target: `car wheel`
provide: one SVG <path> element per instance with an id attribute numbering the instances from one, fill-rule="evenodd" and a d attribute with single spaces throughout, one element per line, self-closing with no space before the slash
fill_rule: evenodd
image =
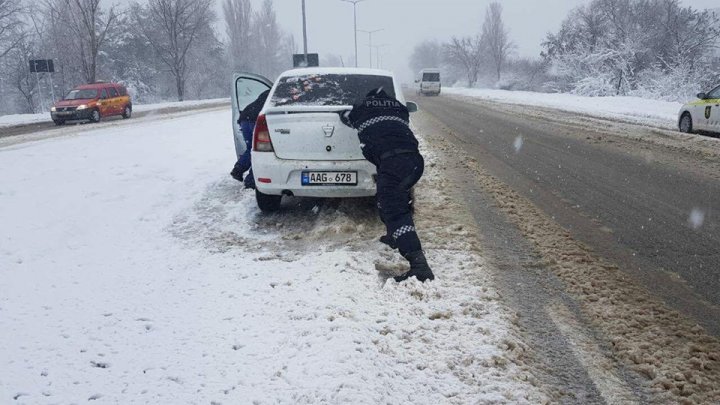
<path id="1" fill-rule="evenodd" d="M 256 191 L 256 200 L 258 206 L 262 212 L 267 213 L 275 212 L 279 210 L 281 205 L 282 196 L 270 195 L 264 194 L 257 190 Z"/>
<path id="2" fill-rule="evenodd" d="M 53 120 L 53 122 L 54 122 L 56 126 L 61 126 L 65 124 L 65 121 L 63 120 Z"/>
<path id="3" fill-rule="evenodd" d="M 100 122 L 101 118 L 101 114 L 100 114 L 99 110 L 96 109 L 92 111 L 90 119 L 92 122 L 96 123 Z"/>
<path id="4" fill-rule="evenodd" d="M 681 132 L 686 133 L 693 133 L 693 129 L 692 118 L 690 114 L 691 113 L 685 112 L 681 117 L 679 124 L 679 128 Z"/>
<path id="5" fill-rule="evenodd" d="M 129 105 L 125 107 L 122 116 L 125 120 L 126 119 L 130 118 L 132 113 L 132 109 Z"/>

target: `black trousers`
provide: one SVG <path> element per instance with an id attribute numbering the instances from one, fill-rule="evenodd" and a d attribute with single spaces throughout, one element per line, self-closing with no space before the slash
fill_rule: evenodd
<path id="1" fill-rule="evenodd" d="M 411 188 L 420 180 L 424 170 L 424 161 L 420 153 L 403 153 L 383 159 L 378 166 L 377 189 L 377 200 L 381 219 L 386 226 L 388 236 L 394 239 L 400 252 L 404 256 L 408 253 L 421 250 L 421 244 L 416 232 L 412 214 Z"/>

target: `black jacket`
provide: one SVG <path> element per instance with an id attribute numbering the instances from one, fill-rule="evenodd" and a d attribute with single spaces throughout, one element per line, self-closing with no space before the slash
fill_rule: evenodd
<path id="1" fill-rule="evenodd" d="M 259 95 L 258 98 L 247 106 L 240 114 L 237 122 L 239 124 L 243 121 L 251 121 L 254 123 L 257 119 L 269 95 L 270 90 L 268 90 Z"/>
<path id="2" fill-rule="evenodd" d="M 396 99 L 388 95 L 382 90 L 374 90 L 363 99 L 356 103 L 347 118 L 350 124 L 357 130 L 363 153 L 366 159 L 377 166 L 382 159 L 401 153 L 418 152 L 418 142 L 409 126 L 409 113 L 406 107 Z"/>

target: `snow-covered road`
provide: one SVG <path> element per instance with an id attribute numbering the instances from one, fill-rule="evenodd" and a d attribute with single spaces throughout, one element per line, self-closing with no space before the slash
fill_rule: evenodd
<path id="1" fill-rule="evenodd" d="M 242 190 L 227 174 L 235 158 L 228 126 L 230 113 L 214 111 L 103 129 L 0 149 L 0 403 L 155 403 L 537 403 L 544 398 L 523 360 L 529 350 L 518 340 L 512 314 L 500 302 L 466 223 L 441 189 L 419 189 L 419 224 L 439 280 L 430 285 L 383 283 L 384 272 L 402 266 L 395 256 L 374 241 L 382 231 L 369 201 L 291 201 L 279 215 L 263 216 L 256 209 L 252 192 Z"/>

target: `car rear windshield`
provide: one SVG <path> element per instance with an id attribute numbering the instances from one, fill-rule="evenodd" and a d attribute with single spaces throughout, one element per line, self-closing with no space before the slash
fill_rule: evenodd
<path id="1" fill-rule="evenodd" d="M 423 76 L 422 80 L 428 82 L 439 82 L 440 80 L 440 73 L 424 73 Z"/>
<path id="2" fill-rule="evenodd" d="M 66 100 L 89 99 L 96 98 L 98 93 L 96 89 L 76 89 L 70 91 L 65 97 Z"/>
<path id="3" fill-rule="evenodd" d="M 312 75 L 290 76 L 281 78 L 271 99 L 272 105 L 276 106 L 299 105 L 319 106 L 352 105 L 361 98 L 365 96 L 372 90 L 382 87 L 389 96 L 396 97 L 392 78 L 388 76 L 349 74 L 310 74 Z"/>

